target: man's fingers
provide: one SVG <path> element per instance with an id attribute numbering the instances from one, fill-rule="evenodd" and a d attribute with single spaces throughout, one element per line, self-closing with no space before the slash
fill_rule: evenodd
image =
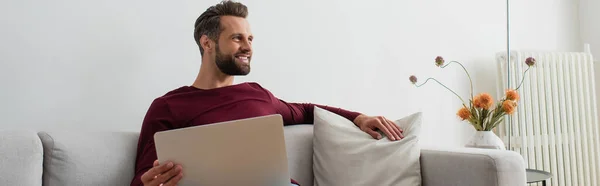
<path id="1" fill-rule="evenodd" d="M 386 123 L 386 127 L 387 125 L 388 129 L 393 136 L 394 136 L 395 140 L 399 140 L 401 139 L 398 133 L 392 125 L 393 124 L 388 123 L 390 122 L 385 121 Z"/>
<path id="2" fill-rule="evenodd" d="M 159 175 L 150 175 L 153 173 L 148 171 L 149 172 L 144 173 L 141 178 L 143 180 L 141 181 L 146 181 L 148 182 L 156 178 Z M 156 159 L 153 163 L 153 167 L 155 167 L 159 166 L 159 161 L 157 160 Z"/>
<path id="3" fill-rule="evenodd" d="M 150 169 L 143 174 L 142 175 L 140 178 L 143 183 L 146 183 L 152 181 L 155 177 L 155 173 L 154 175 L 152 171 L 151 173 L 152 168 Z"/>
<path id="4" fill-rule="evenodd" d="M 182 172 L 182 167 L 179 165 L 178 165 L 173 168 L 157 177 L 156 181 L 157 180 L 160 183 L 165 183 L 174 177 Z"/>
<path id="5" fill-rule="evenodd" d="M 403 133 L 404 132 L 403 129 L 401 129 L 397 124 L 396 126 L 395 122 L 388 119 L 386 119 L 391 125 L 392 123 L 394 127 L 397 128 L 400 133 Z"/>
<path id="6" fill-rule="evenodd" d="M 155 179 L 155 177 L 167 171 L 173 167 L 175 165 L 171 162 L 169 162 L 164 164 L 156 166 L 150 169 L 145 173 L 141 176 L 142 181 L 150 181 Z"/>
<path id="7" fill-rule="evenodd" d="M 400 131 L 400 129 L 393 121 L 386 119 L 387 123 L 389 124 L 393 131 L 395 131 L 398 137 L 400 137 L 397 139 L 401 139 L 404 138 L 403 133 L 402 135 L 402 131 Z"/>
<path id="8" fill-rule="evenodd" d="M 394 140 L 399 140 L 401 139 L 400 136 L 394 127 L 392 123 L 391 125 L 387 120 L 382 121 L 385 122 L 385 125 L 388 129 L 394 138 L 393 140 L 396 141 Z"/>
<path id="9" fill-rule="evenodd" d="M 378 128 L 384 132 L 386 134 L 390 140 L 394 141 L 395 139 L 395 137 L 390 130 L 389 131 L 386 123 L 385 120 L 379 120 L 381 121 L 376 124 L 377 125 L 377 129 Z"/>
<path id="10" fill-rule="evenodd" d="M 377 132 L 369 128 L 365 128 L 364 130 L 367 134 L 371 135 L 374 139 L 381 139 L 381 135 Z"/>
<path id="11" fill-rule="evenodd" d="M 164 184 L 162 185 L 165 186 L 176 186 L 181 179 L 182 179 L 183 175 L 183 173 L 181 173 L 177 174 L 177 175 L 173 177 Z"/>

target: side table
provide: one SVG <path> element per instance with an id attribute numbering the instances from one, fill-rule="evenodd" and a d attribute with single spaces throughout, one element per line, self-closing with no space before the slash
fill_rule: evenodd
<path id="1" fill-rule="evenodd" d="M 552 174 L 548 172 L 539 170 L 531 169 L 526 169 L 526 176 L 527 182 L 528 184 L 533 183 L 539 182 L 541 181 L 543 186 L 546 186 L 546 181 L 552 178 Z"/>

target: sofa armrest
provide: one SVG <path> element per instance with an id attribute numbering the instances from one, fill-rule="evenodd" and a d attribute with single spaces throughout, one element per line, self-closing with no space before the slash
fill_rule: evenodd
<path id="1" fill-rule="evenodd" d="M 524 161 L 521 155 L 513 151 L 469 148 L 460 148 L 462 149 L 440 150 L 423 149 L 421 152 L 421 159 L 422 181 L 424 186 L 437 186 L 441 185 L 448 186 L 515 186 L 526 186 L 526 169 Z"/>

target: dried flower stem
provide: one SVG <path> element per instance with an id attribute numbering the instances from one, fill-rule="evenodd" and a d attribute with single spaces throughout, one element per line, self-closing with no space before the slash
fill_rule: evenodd
<path id="1" fill-rule="evenodd" d="M 463 69 L 467 75 L 468 77 L 469 78 L 471 91 L 470 92 L 471 98 L 473 98 L 474 97 L 473 92 L 473 86 L 472 79 L 469 73 L 463 65 L 459 62 L 456 61 L 452 61 L 448 63 L 447 64 L 440 67 L 440 68 L 444 68 L 452 63 L 456 63 L 460 65 Z"/>
<path id="2" fill-rule="evenodd" d="M 464 100 L 455 92 L 440 82 L 434 78 L 428 78 L 425 82 L 420 85 L 415 85 L 418 87 L 422 86 L 428 82 L 430 80 L 436 81 L 439 84 L 445 88 L 450 91 L 454 94 L 462 101 L 463 105 L 464 106 L 466 107 Z"/>
<path id="3" fill-rule="evenodd" d="M 423 86 L 425 84 L 430 80 L 435 81 L 458 97 L 462 102 L 464 108 L 460 108 L 457 114 L 462 120 L 466 120 L 478 131 L 491 131 L 504 121 L 506 116 L 514 113 L 517 106 L 517 101 L 519 97 L 517 90 L 521 87 L 524 82 L 525 75 L 536 62 L 534 57 L 527 58 L 525 62 L 529 67 L 523 72 L 522 79 L 516 89 L 512 90 L 512 89 L 507 90 L 506 95 L 497 103 L 495 107 L 493 105 L 493 99 L 488 93 L 483 93 L 474 98 L 474 92 L 472 79 L 469 73 L 463 64 L 457 61 L 451 61 L 445 64 L 443 57 L 437 56 L 435 59 L 435 64 L 437 67 L 444 68 L 448 66 L 452 63 L 456 63 L 460 65 L 469 78 L 470 86 L 471 90 L 470 91 L 469 107 L 467 107 L 463 98 L 454 91 L 443 84 L 434 78 L 429 78 L 424 81 L 425 82 L 417 86 L 417 78 L 413 75 L 409 77 L 410 82 L 417 87 Z"/>
<path id="4" fill-rule="evenodd" d="M 519 85 L 515 90 L 518 90 L 522 84 L 523 84 L 526 72 L 532 67 L 530 66 L 524 71 L 522 80 Z"/>

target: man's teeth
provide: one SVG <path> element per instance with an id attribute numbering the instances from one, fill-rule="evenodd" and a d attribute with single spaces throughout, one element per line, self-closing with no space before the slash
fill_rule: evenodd
<path id="1" fill-rule="evenodd" d="M 238 56 L 237 58 L 242 61 L 247 63 L 249 61 L 248 58 L 249 57 L 242 56 Z"/>

